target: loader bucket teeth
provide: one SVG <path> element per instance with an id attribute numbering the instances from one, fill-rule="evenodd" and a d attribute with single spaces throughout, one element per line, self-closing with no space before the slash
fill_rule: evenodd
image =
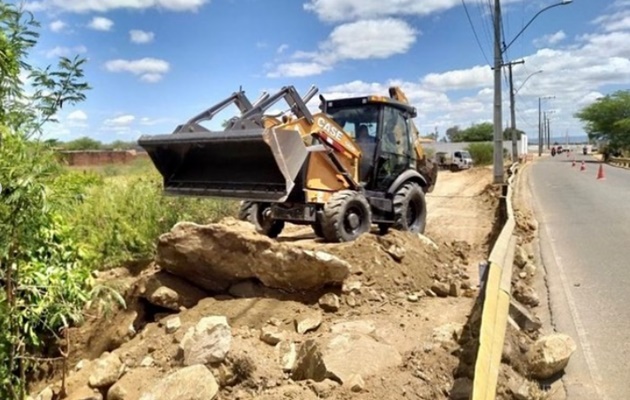
<path id="1" fill-rule="evenodd" d="M 165 194 L 203 196 L 219 197 L 257 201 L 284 202 L 293 189 L 295 179 L 307 157 L 307 150 L 298 131 L 269 128 L 264 129 L 230 130 L 219 132 L 195 132 L 141 137 L 138 142 L 148 153 L 155 166 L 163 177 Z"/>

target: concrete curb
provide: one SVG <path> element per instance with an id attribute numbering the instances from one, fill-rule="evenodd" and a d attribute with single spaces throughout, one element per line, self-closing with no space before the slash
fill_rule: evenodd
<path id="1" fill-rule="evenodd" d="M 507 325 L 511 294 L 511 281 L 516 239 L 514 235 L 515 221 L 512 202 L 513 184 L 516 174 L 517 162 L 510 168 L 512 175 L 508 181 L 507 192 L 501 200 L 501 207 L 504 207 L 506 221 L 492 249 L 489 259 L 489 268 L 484 286 L 485 290 L 481 324 L 479 335 L 479 346 L 475 368 L 472 397 L 473 400 L 495 400 L 502 353 Z"/>

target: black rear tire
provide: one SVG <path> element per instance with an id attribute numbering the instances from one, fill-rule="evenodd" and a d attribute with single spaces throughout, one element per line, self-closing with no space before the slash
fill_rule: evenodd
<path id="1" fill-rule="evenodd" d="M 325 205 L 322 220 L 322 232 L 326 241 L 331 242 L 348 242 L 356 239 L 363 234 L 369 232 L 372 218 L 370 206 L 365 196 L 355 191 L 349 190 L 344 190 L 334 194 Z"/>
<path id="2" fill-rule="evenodd" d="M 396 193 L 394 197 L 394 210 L 395 218 L 394 229 L 416 233 L 424 233 L 426 222 L 427 213 L 425 196 L 421 187 L 417 183 L 409 182 L 402 186 Z"/>
<path id="3" fill-rule="evenodd" d="M 319 222 L 316 222 L 311 225 L 313 230 L 313 231 L 317 237 L 322 238 L 324 238 L 324 234 L 323 229 L 321 222 L 317 221 Z"/>
<path id="4" fill-rule="evenodd" d="M 270 210 L 270 203 L 262 203 L 245 201 L 241 203 L 241 207 L 239 211 L 239 219 L 251 222 L 255 226 L 256 232 L 267 236 L 271 238 L 275 238 L 278 237 L 284 228 L 285 224 L 284 220 L 275 220 L 271 218 L 269 214 Z"/>
<path id="5" fill-rule="evenodd" d="M 252 207 L 255 205 L 255 202 L 247 201 L 241 201 L 240 203 L 240 207 L 238 215 L 238 219 L 244 221 L 250 221 L 250 216 Z"/>

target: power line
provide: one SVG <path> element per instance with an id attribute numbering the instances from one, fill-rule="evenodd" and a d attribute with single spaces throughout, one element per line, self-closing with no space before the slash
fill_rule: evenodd
<path id="1" fill-rule="evenodd" d="M 479 12 L 480 17 L 482 24 L 483 31 L 485 35 L 486 42 L 489 46 L 487 47 L 492 48 L 493 46 L 493 41 L 491 31 L 492 31 L 489 27 L 494 22 L 491 20 L 489 25 L 487 21 L 487 17 L 493 15 L 487 11 L 489 10 L 484 10 L 485 6 L 483 0 L 476 0 L 475 3 Z"/>
<path id="2" fill-rule="evenodd" d="M 471 18 L 469 13 L 468 8 L 465 2 L 465 0 L 461 0 L 463 5 L 471 27 L 474 34 L 474 36 L 487 64 L 491 65 L 487 56 L 482 46 Z"/>

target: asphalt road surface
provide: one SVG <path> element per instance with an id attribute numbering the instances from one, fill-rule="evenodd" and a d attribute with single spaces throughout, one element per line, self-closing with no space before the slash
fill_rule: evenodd
<path id="1" fill-rule="evenodd" d="M 542 258 L 548 273 L 547 282 L 549 288 L 552 320 L 557 330 L 570 334 L 578 344 L 578 350 L 570 362 L 564 381 L 569 399 L 630 399 L 630 170 L 604 165 L 605 180 L 596 180 L 599 164 L 592 157 L 579 155 L 575 157 L 577 164 L 572 168 L 573 155 L 569 158 L 564 154 L 553 157 L 544 157 L 532 165 L 530 184 L 534 201 L 536 217 L 540 224 L 540 239 Z M 581 161 L 585 161 L 586 171 L 580 171 Z"/>

